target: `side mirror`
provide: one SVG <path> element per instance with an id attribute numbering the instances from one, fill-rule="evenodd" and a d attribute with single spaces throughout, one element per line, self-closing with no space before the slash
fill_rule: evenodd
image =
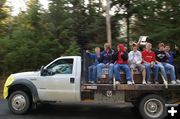
<path id="1" fill-rule="evenodd" d="M 40 69 L 40 71 L 44 69 L 44 65 L 42 65 Z"/>
<path id="2" fill-rule="evenodd" d="M 45 75 L 46 69 L 45 71 L 44 66 L 41 66 L 40 71 L 41 76 L 45 76 Z"/>
<path id="3" fill-rule="evenodd" d="M 41 76 L 51 76 L 55 74 L 55 72 L 50 71 L 45 68 L 43 67 L 45 66 L 41 66 L 41 68 L 40 72 Z"/>

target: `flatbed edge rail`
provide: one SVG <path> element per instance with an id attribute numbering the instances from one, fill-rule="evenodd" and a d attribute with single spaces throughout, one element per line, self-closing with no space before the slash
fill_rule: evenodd
<path id="1" fill-rule="evenodd" d="M 127 91 L 133 91 L 138 90 L 140 91 L 147 90 L 151 91 L 150 90 L 154 91 L 153 90 L 157 91 L 164 90 L 180 90 L 180 85 L 174 85 L 168 84 L 168 88 L 166 88 L 164 84 L 152 85 L 134 84 L 136 85 L 118 84 L 120 85 L 106 84 L 84 84 L 81 86 L 81 90 L 83 91 L 88 90 L 109 90 L 124 91 L 122 90 Z"/>

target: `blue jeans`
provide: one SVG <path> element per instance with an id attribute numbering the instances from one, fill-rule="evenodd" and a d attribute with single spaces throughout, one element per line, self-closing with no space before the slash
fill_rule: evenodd
<path id="1" fill-rule="evenodd" d="M 96 65 L 92 65 L 88 67 L 88 80 L 91 81 L 95 81 L 96 80 L 97 72 L 97 66 Z"/>
<path id="2" fill-rule="evenodd" d="M 126 64 L 115 64 L 114 67 L 114 73 L 116 81 L 121 81 L 120 72 L 120 70 L 123 70 L 125 72 L 127 81 L 132 81 L 131 72 L 129 66 Z"/>
<path id="3" fill-rule="evenodd" d="M 146 70 L 146 79 L 148 82 L 151 78 L 151 67 L 150 63 L 144 63 Z M 153 70 L 154 78 L 155 81 L 158 81 L 158 74 L 159 68 L 157 64 L 154 64 Z"/>
<path id="4" fill-rule="evenodd" d="M 163 76 L 167 81 L 167 78 L 166 71 L 169 71 L 170 73 L 171 81 L 175 80 L 176 79 L 174 66 L 170 64 L 162 62 L 160 63 L 158 63 L 158 65 Z"/>
<path id="5" fill-rule="evenodd" d="M 102 69 L 105 68 L 106 68 L 106 64 L 102 63 L 101 63 L 97 65 L 97 74 L 98 80 L 101 80 L 102 78 Z M 113 63 L 109 64 L 109 74 L 108 78 L 109 80 L 112 79 L 113 75 L 113 64 L 111 64 Z"/>

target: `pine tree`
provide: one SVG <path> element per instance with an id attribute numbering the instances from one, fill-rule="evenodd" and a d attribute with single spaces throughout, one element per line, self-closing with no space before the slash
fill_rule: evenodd
<path id="1" fill-rule="evenodd" d="M 0 36 L 4 36 L 8 34 L 8 29 L 10 31 L 11 30 L 11 26 L 8 27 L 8 23 L 7 25 L 8 21 L 8 15 L 9 13 L 7 5 L 6 7 L 5 4 L 6 0 L 1 0 L 0 3 Z"/>
<path id="2" fill-rule="evenodd" d="M 79 56 L 80 54 L 80 49 L 76 42 L 74 40 L 69 46 L 69 48 L 65 51 L 64 55 L 67 56 Z"/>

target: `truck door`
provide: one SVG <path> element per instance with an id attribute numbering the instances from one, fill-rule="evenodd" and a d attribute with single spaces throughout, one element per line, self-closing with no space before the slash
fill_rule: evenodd
<path id="1" fill-rule="evenodd" d="M 52 63 L 46 67 L 47 75 L 43 76 L 40 76 L 40 78 L 38 82 L 39 86 L 38 85 L 39 89 L 38 90 L 39 96 L 41 100 L 54 101 L 71 102 L 77 101 L 76 100 L 75 83 L 75 77 L 76 79 L 75 72 L 75 60 L 72 58 L 68 58 L 66 59 L 59 59 Z"/>

